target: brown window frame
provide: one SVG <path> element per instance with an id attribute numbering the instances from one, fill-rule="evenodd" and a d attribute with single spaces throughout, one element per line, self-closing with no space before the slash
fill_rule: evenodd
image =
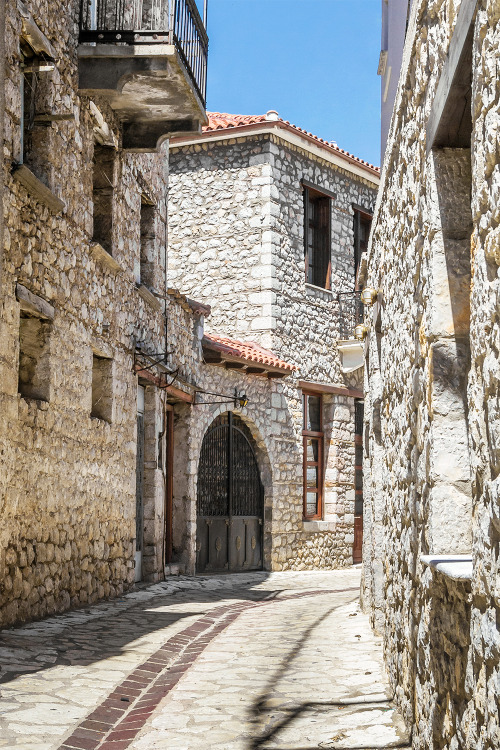
<path id="1" fill-rule="evenodd" d="M 304 198 L 304 238 L 305 272 L 306 283 L 331 291 L 331 230 L 332 212 L 331 205 L 333 194 L 313 187 L 303 181 L 302 185 Z M 317 203 L 319 217 L 316 222 L 312 219 L 311 202 Z M 309 244 L 309 231 L 312 227 L 316 237 L 311 250 Z M 311 263 L 311 256 L 313 254 L 320 258 L 320 263 Z M 312 264 L 313 279 L 310 278 L 310 268 Z"/>
<path id="2" fill-rule="evenodd" d="M 323 420 L 323 396 L 316 392 L 302 391 L 303 403 L 303 428 L 302 432 L 303 444 L 303 518 L 306 520 L 321 520 L 323 516 L 323 493 L 324 471 L 324 443 Z M 320 427 L 320 431 L 315 431 L 307 430 L 306 426 L 308 422 L 308 396 L 319 398 Z M 307 441 L 310 439 L 317 440 L 318 444 L 318 461 L 307 461 Z M 318 481 L 317 488 L 313 490 L 307 484 L 307 467 L 318 467 Z M 316 514 L 307 514 L 307 493 L 313 492 L 317 495 Z"/>
<path id="3" fill-rule="evenodd" d="M 353 218 L 354 246 L 354 278 L 356 278 L 361 259 L 361 254 L 367 250 L 368 239 L 371 230 L 371 226 L 373 215 L 369 211 L 358 206 L 353 206 L 354 213 Z M 362 223 L 369 223 L 367 238 L 365 246 L 361 248 L 360 229 Z"/>

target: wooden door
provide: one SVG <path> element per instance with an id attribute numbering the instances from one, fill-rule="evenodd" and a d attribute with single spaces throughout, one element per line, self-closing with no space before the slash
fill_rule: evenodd
<path id="1" fill-rule="evenodd" d="M 165 501 L 165 564 L 169 564 L 172 560 L 173 536 L 173 484 L 174 440 L 174 414 L 172 405 L 167 405 L 166 418 L 166 478 Z"/>
<path id="2" fill-rule="evenodd" d="M 143 386 L 138 385 L 137 398 L 137 432 L 136 465 L 136 529 L 135 552 L 135 582 L 142 580 L 142 560 L 143 538 L 144 514 L 143 506 L 144 484 L 144 416 L 145 390 Z"/>

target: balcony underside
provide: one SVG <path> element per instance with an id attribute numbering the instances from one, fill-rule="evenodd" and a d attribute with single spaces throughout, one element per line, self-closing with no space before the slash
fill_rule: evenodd
<path id="1" fill-rule="evenodd" d="M 137 45 L 81 44 L 78 49 L 79 65 L 79 90 L 82 95 L 105 97 L 123 124 L 123 148 L 131 151 L 146 152 L 155 151 L 161 140 L 177 134 L 196 133 L 201 131 L 201 127 L 207 120 L 204 106 L 174 45 L 165 44 Z"/>

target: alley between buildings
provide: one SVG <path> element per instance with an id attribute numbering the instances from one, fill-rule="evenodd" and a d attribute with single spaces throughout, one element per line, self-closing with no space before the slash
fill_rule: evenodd
<path id="1" fill-rule="evenodd" d="M 326 572 L 254 573 L 214 577 L 178 578 L 137 590 L 116 600 L 2 632 L 0 642 L 3 670 L 0 674 L 0 747 L 21 750 L 167 750 L 195 750 L 206 748 L 221 750 L 312 750 L 316 748 L 369 750 L 407 747 L 408 741 L 401 718 L 393 705 L 383 669 L 381 641 L 371 631 L 367 617 L 359 611 L 359 568 Z"/>

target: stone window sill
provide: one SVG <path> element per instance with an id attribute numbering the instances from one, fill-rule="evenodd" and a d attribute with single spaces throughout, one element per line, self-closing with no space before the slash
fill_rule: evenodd
<path id="1" fill-rule="evenodd" d="M 330 521 L 316 520 L 303 520 L 303 531 L 311 533 L 318 532 L 334 532 L 336 526 L 335 522 Z"/>
<path id="2" fill-rule="evenodd" d="M 314 285 L 306 282 L 305 286 L 306 288 L 306 294 L 307 294 L 316 298 L 320 298 L 326 301 L 333 301 L 333 291 L 320 287 Z"/>
<path id="3" fill-rule="evenodd" d="M 472 555 L 458 554 L 456 555 L 421 555 L 420 560 L 422 564 L 431 568 L 435 571 L 455 581 L 464 582 L 470 582 L 472 578 Z"/>
<path id="4" fill-rule="evenodd" d="M 146 301 L 155 311 L 161 311 L 163 306 L 161 302 L 145 285 L 136 283 L 136 288 L 139 294 L 145 302 Z"/>
<path id="5" fill-rule="evenodd" d="M 96 260 L 100 263 L 105 266 L 110 270 L 116 272 L 123 270 L 120 264 L 103 248 L 101 244 L 96 242 L 92 242 L 90 247 L 91 253 Z"/>
<path id="6" fill-rule="evenodd" d="M 12 170 L 12 175 L 15 180 L 24 186 L 28 193 L 38 201 L 48 207 L 55 214 L 60 213 L 66 209 L 65 202 L 61 200 L 24 164 L 16 164 Z"/>

